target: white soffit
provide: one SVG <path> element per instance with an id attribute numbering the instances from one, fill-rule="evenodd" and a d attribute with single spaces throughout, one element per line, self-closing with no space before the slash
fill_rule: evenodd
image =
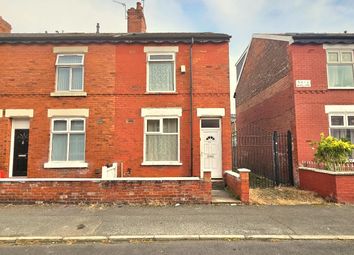
<path id="1" fill-rule="evenodd" d="M 144 52 L 147 53 L 162 53 L 166 52 L 170 53 L 173 52 L 175 53 L 179 51 L 179 47 L 177 46 L 145 46 L 144 48 Z"/>
<path id="2" fill-rule="evenodd" d="M 34 112 L 34 110 L 32 109 L 6 109 L 5 112 L 5 117 L 11 118 L 14 117 L 26 117 L 33 118 Z"/>
<path id="3" fill-rule="evenodd" d="M 354 113 L 354 105 L 325 105 L 325 113 L 344 113 L 349 112 Z"/>
<path id="4" fill-rule="evenodd" d="M 200 117 L 221 117 L 225 116 L 225 109 L 223 108 L 197 108 L 197 116 Z"/>
<path id="5" fill-rule="evenodd" d="M 176 116 L 181 117 L 182 115 L 182 108 L 177 108 L 178 107 L 174 108 L 142 108 L 141 111 L 141 117 L 152 116 Z"/>
<path id="6" fill-rule="evenodd" d="M 48 117 L 69 117 L 73 116 L 74 117 L 89 117 L 89 109 L 48 109 Z"/>
<path id="7" fill-rule="evenodd" d="M 71 47 L 53 47 L 53 53 L 87 53 L 88 51 L 88 47 L 86 46 L 73 46 Z"/>
<path id="8" fill-rule="evenodd" d="M 254 33 L 256 34 L 253 34 L 252 38 L 265 39 L 271 40 L 284 41 L 289 42 L 289 44 L 291 44 L 293 43 L 293 39 L 292 36 L 284 35 L 265 34 L 260 34 Z"/>

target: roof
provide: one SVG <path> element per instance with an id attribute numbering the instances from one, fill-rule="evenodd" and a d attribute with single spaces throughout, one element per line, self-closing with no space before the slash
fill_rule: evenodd
<path id="1" fill-rule="evenodd" d="M 205 33 L 0 33 L 0 44 L 41 44 L 50 43 L 55 44 L 68 43 L 72 44 L 73 43 L 139 43 L 143 44 L 148 43 L 190 43 L 192 40 L 196 43 L 217 43 L 228 42 L 232 36 L 220 33 L 211 33 L 207 32 Z"/>
<path id="2" fill-rule="evenodd" d="M 282 34 L 254 34 L 252 38 L 256 38 L 271 39 L 276 40 L 287 41 L 291 44 L 354 44 L 354 33 L 284 33 Z"/>

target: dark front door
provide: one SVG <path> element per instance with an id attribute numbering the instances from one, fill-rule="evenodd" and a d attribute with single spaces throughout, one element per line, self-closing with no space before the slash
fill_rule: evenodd
<path id="1" fill-rule="evenodd" d="M 14 142 L 13 166 L 13 176 L 27 176 L 27 170 L 28 152 L 29 130 L 30 129 L 15 129 Z"/>

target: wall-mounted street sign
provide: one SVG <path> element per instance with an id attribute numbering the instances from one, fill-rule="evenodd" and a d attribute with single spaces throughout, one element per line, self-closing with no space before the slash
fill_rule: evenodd
<path id="1" fill-rule="evenodd" d="M 296 87 L 311 87 L 311 80 L 296 80 Z"/>

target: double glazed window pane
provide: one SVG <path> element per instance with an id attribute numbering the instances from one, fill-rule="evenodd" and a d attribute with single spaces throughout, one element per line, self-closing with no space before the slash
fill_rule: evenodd
<path id="1" fill-rule="evenodd" d="M 178 133 L 178 120 L 176 119 L 163 119 L 163 133 Z"/>
<path id="2" fill-rule="evenodd" d="M 152 91 L 163 91 L 161 92 L 170 91 L 174 91 L 174 62 L 158 62 L 150 61 L 149 64 L 149 90 Z"/>
<path id="3" fill-rule="evenodd" d="M 57 64 L 77 64 L 81 65 L 83 62 L 83 56 L 79 55 L 60 55 L 62 56 L 58 56 L 58 59 Z"/>
<path id="4" fill-rule="evenodd" d="M 53 134 L 52 139 L 52 151 L 51 156 L 52 154 L 51 160 L 54 161 L 66 161 L 67 159 L 67 146 L 68 134 Z"/>
<path id="5" fill-rule="evenodd" d="M 344 117 L 342 116 L 331 116 L 331 125 L 334 126 L 344 126 Z"/>
<path id="6" fill-rule="evenodd" d="M 84 138 L 85 138 L 84 134 L 70 134 L 69 155 L 69 161 L 83 161 L 84 159 Z"/>
<path id="7" fill-rule="evenodd" d="M 159 132 L 159 128 L 160 122 L 159 120 L 147 120 L 147 132 Z"/>
<path id="8" fill-rule="evenodd" d="M 146 160 L 149 161 L 178 161 L 178 135 L 147 135 L 146 138 Z"/>
<path id="9" fill-rule="evenodd" d="M 330 87 L 354 87 L 353 64 L 348 64 L 346 65 L 330 65 L 328 66 L 329 84 Z"/>
<path id="10" fill-rule="evenodd" d="M 68 91 L 70 88 L 70 68 L 68 67 L 58 67 L 58 75 L 57 80 L 58 78 L 57 85 L 57 90 L 60 91 Z"/>

